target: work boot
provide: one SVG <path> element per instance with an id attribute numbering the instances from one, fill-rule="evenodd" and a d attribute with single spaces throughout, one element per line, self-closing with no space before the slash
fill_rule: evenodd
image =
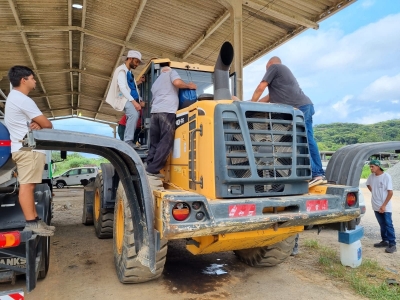
<path id="1" fill-rule="evenodd" d="M 373 244 L 375 245 L 372 245 L 377 248 L 384 248 L 389 247 L 389 243 L 386 241 L 382 241 L 378 243 Z"/>
<path id="2" fill-rule="evenodd" d="M 26 222 L 26 225 L 23 231 L 31 231 L 35 234 L 39 235 L 40 236 L 53 236 L 55 231 L 55 228 L 56 227 L 47 225 L 44 221 L 40 220 L 34 220 L 36 221 L 32 221 Z"/>
<path id="3" fill-rule="evenodd" d="M 385 250 L 386 253 L 392 253 L 397 252 L 397 250 L 396 245 L 391 245 L 391 246 L 389 245 Z"/>
<path id="4" fill-rule="evenodd" d="M 164 175 L 160 173 L 154 174 L 155 173 L 146 172 L 148 176 L 151 176 L 159 178 L 164 178 Z"/>

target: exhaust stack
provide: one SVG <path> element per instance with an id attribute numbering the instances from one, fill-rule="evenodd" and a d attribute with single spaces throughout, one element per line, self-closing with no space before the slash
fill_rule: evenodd
<path id="1" fill-rule="evenodd" d="M 234 53 L 233 47 L 230 42 L 225 42 L 222 46 L 217 60 L 214 69 L 214 76 L 213 80 L 214 84 L 214 100 L 231 100 L 232 97 L 229 86 L 229 69 L 233 59 Z"/>

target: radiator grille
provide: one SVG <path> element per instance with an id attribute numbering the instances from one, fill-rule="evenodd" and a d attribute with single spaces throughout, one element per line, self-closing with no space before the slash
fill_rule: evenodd
<path id="1" fill-rule="evenodd" d="M 235 112 L 224 113 L 223 118 L 224 138 L 226 154 L 228 177 L 233 178 L 247 178 L 258 179 L 254 186 L 255 193 L 280 192 L 284 191 L 287 181 L 297 176 L 309 176 L 309 164 L 307 140 L 306 141 L 304 123 L 298 124 L 291 113 L 260 112 L 252 111 L 247 111 L 245 114 L 245 122 L 240 122 L 238 117 Z M 243 129 L 239 124 L 245 124 Z"/>

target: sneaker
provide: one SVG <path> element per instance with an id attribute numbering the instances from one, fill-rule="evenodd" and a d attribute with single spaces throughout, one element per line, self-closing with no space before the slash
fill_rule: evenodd
<path id="1" fill-rule="evenodd" d="M 396 245 L 391 245 L 391 246 L 389 245 L 385 250 L 386 253 L 392 253 L 397 252 L 397 250 Z"/>
<path id="2" fill-rule="evenodd" d="M 382 248 L 389 247 L 389 243 L 386 241 L 382 241 L 378 243 L 375 243 L 373 246 L 377 248 Z"/>
<path id="3" fill-rule="evenodd" d="M 42 236 L 53 236 L 55 231 L 55 228 L 56 227 L 47 225 L 44 221 L 40 220 L 38 220 L 34 222 L 27 222 L 25 228 L 24 227 L 23 231 L 31 231 L 35 234 Z"/>
<path id="4" fill-rule="evenodd" d="M 151 176 L 159 178 L 164 178 L 164 175 L 160 173 L 154 174 L 155 173 L 146 172 L 148 176 Z"/>
<path id="5" fill-rule="evenodd" d="M 310 187 L 322 184 L 326 184 L 327 182 L 327 180 L 325 176 L 316 176 L 318 177 L 314 177 L 310 182 L 309 180 L 309 187 Z"/>

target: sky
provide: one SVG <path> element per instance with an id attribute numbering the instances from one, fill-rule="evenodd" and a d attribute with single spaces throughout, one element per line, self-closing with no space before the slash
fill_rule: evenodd
<path id="1" fill-rule="evenodd" d="M 264 74 L 267 61 L 273 56 L 279 56 L 284 64 L 290 68 L 297 79 L 305 94 L 310 97 L 315 106 L 314 124 L 327 124 L 337 122 L 371 124 L 387 120 L 400 119 L 400 0 L 359 0 L 321 23 L 318 30 L 310 29 L 244 68 L 244 100 L 249 100 Z M 75 118 L 56 121 L 52 121 L 55 128 L 75 131 L 86 132 L 108 136 L 113 136 L 113 129 L 108 125 Z"/>

